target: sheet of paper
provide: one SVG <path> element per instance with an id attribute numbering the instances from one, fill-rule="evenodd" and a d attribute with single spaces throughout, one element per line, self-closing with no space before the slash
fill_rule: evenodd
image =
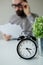
<path id="1" fill-rule="evenodd" d="M 20 26 L 20 25 L 13 24 L 7 23 L 9 24 L 0 25 L 0 32 L 4 33 L 2 34 L 12 35 L 13 38 L 16 38 L 20 36 L 22 31 L 21 27 Z"/>

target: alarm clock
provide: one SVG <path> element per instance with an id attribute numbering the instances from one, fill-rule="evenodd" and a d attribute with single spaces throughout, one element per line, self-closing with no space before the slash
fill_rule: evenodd
<path id="1" fill-rule="evenodd" d="M 35 38 L 31 36 L 30 38 L 30 36 L 28 37 L 21 36 L 22 37 L 18 37 L 21 38 L 21 39 L 18 44 L 17 47 L 17 52 L 19 56 L 23 59 L 27 59 L 26 60 L 34 58 L 35 54 L 36 56 L 37 50 L 37 46 L 36 41 L 31 38 Z"/>

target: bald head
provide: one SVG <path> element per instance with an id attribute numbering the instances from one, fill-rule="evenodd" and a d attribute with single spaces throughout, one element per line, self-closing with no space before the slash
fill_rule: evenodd
<path id="1" fill-rule="evenodd" d="M 17 15 L 21 17 L 26 17 L 25 13 L 24 12 L 22 4 L 23 2 L 27 2 L 27 0 L 12 0 L 12 5 L 15 9 Z"/>
<path id="2" fill-rule="evenodd" d="M 12 0 L 12 3 L 16 3 L 17 4 L 24 1 L 27 2 L 27 0 Z"/>

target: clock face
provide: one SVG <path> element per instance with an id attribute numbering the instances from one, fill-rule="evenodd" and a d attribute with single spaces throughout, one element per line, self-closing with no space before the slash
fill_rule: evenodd
<path id="1" fill-rule="evenodd" d="M 17 49 L 18 49 L 19 56 L 20 56 L 27 59 L 28 58 L 29 58 L 33 57 L 36 53 L 36 47 L 35 43 L 30 40 L 23 40 L 25 41 L 21 41 L 19 44 Z"/>

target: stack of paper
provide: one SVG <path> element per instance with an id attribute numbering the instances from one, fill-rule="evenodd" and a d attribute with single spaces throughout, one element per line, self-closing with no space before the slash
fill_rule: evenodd
<path id="1" fill-rule="evenodd" d="M 16 38 L 20 36 L 22 31 L 21 27 L 20 26 L 20 25 L 13 24 L 7 23 L 9 24 L 0 25 L 0 32 L 4 33 L 2 34 L 12 35 L 13 38 Z"/>

